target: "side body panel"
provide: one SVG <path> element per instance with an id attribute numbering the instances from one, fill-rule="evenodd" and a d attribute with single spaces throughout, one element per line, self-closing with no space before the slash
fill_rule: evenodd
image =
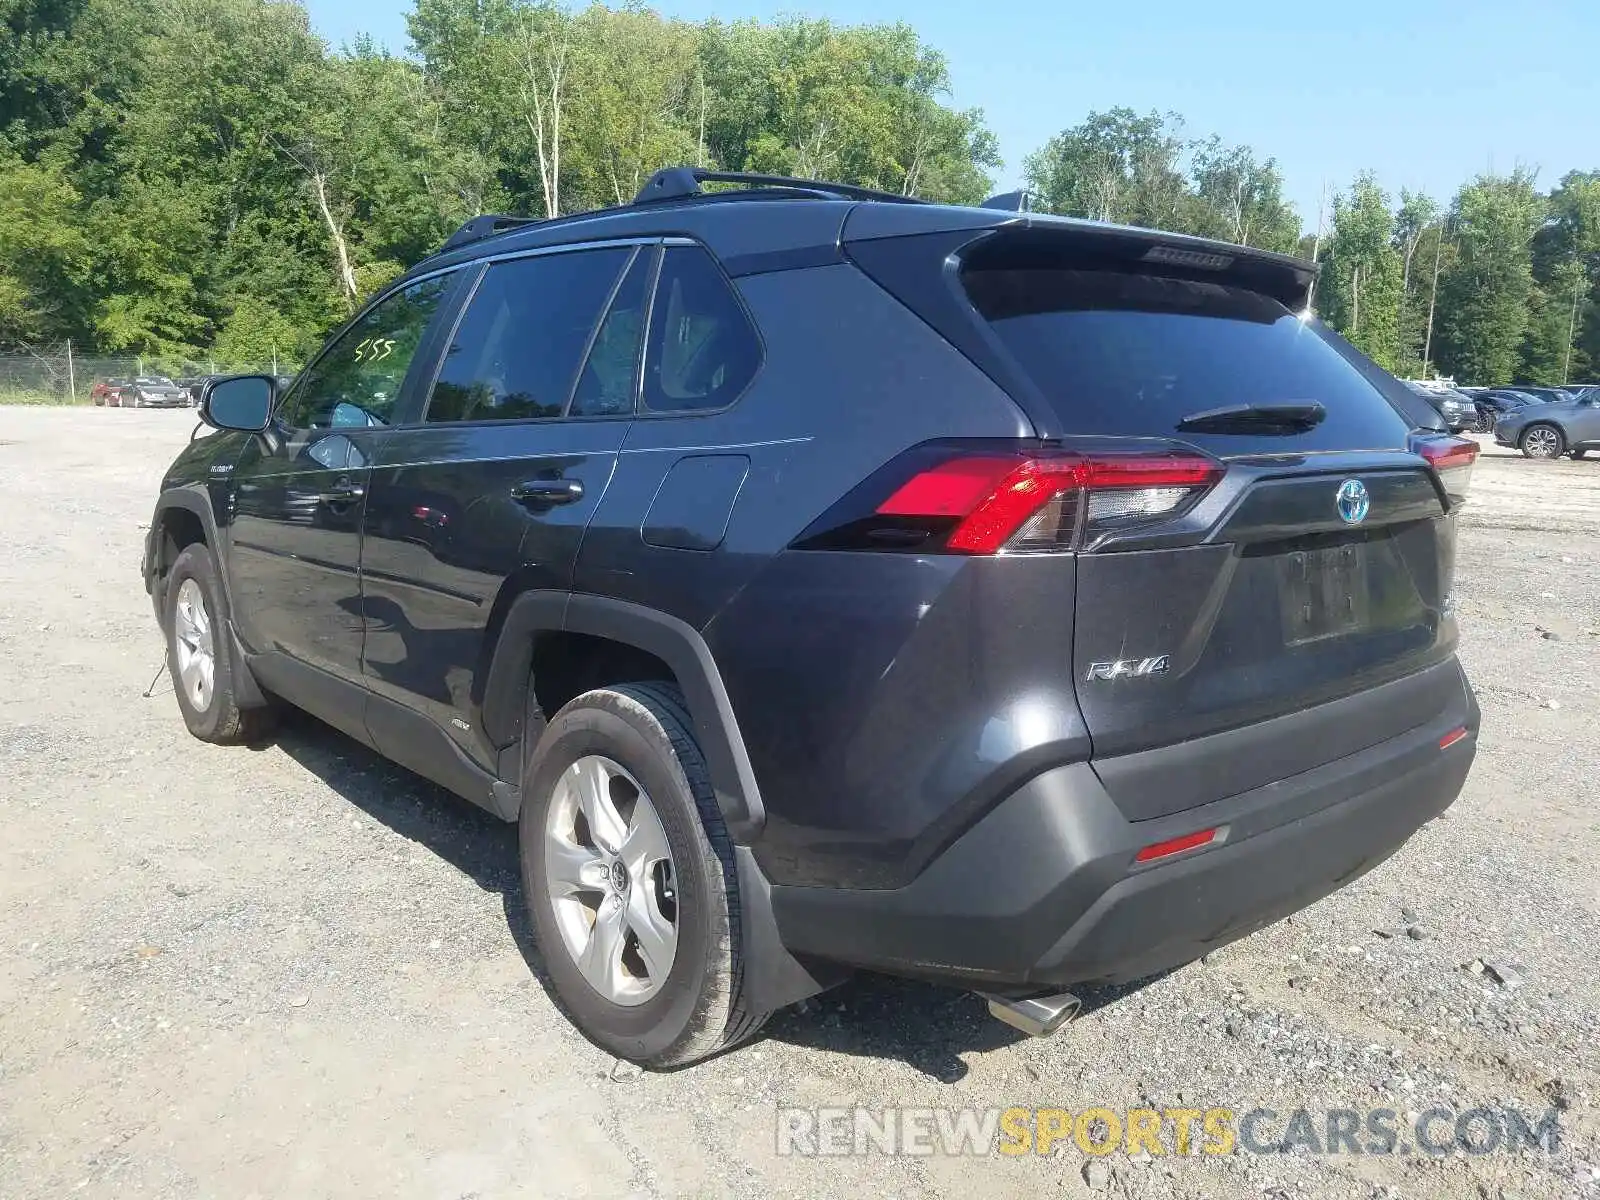
<path id="1" fill-rule="evenodd" d="M 1087 754 L 1070 688 L 1071 562 L 1059 563 L 1034 598 L 1054 638 L 1017 674 L 1017 645 L 994 641 L 1004 631 L 961 627 L 977 611 L 979 576 L 963 577 L 961 561 L 898 555 L 792 553 L 784 548 L 839 497 L 908 447 L 938 436 L 1025 437 L 1032 427 L 1008 397 L 921 321 L 852 267 L 842 264 L 749 276 L 736 281 L 766 344 L 764 365 L 747 393 L 725 412 L 640 417 L 630 428 L 613 483 L 584 541 L 575 577 L 574 613 L 584 595 L 607 596 L 660 610 L 704 632 L 745 743 L 767 816 L 754 855 L 772 879 L 856 882 L 905 870 L 911 845 L 931 846 L 961 824 L 993 756 L 1006 756 L 1020 737 L 1067 743 Z M 993 654 L 1008 677 L 1005 695 L 960 696 Z M 1052 681 L 1028 730 L 1015 733 L 1013 709 L 1043 673 Z M 682 471 L 717 471 L 722 484 L 676 495 L 675 476 Z M 683 545 L 715 534 L 662 536 L 662 528 L 709 530 L 726 521 L 715 553 Z M 736 459 L 749 460 L 730 515 L 724 512 Z M 946 699 L 960 708 L 956 718 L 940 708 Z"/>
<path id="2" fill-rule="evenodd" d="M 566 592 L 586 527 L 606 492 L 628 424 L 624 419 L 587 421 L 418 426 L 395 431 L 373 475 L 363 558 L 364 608 L 368 629 L 364 676 L 374 692 L 409 705 L 441 726 L 463 751 L 487 769 L 495 768 L 498 748 L 483 730 L 480 689 L 473 682 L 486 668 L 491 647 L 485 644 L 493 607 L 506 588 Z M 520 484 L 537 479 L 570 481 L 582 488 L 579 499 L 558 505 L 513 496 Z"/>
<path id="3" fill-rule="evenodd" d="M 283 652 L 344 679 L 359 680 L 363 634 L 359 574 L 361 523 L 371 459 L 384 432 L 359 428 L 347 431 L 317 431 L 312 439 L 286 442 L 257 437 L 248 442 L 233 469 L 227 559 L 234 604 L 234 619 L 247 645 L 253 650 Z"/>

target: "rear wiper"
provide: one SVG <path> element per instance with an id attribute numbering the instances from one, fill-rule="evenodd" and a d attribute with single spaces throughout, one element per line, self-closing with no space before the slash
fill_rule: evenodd
<path id="1" fill-rule="evenodd" d="M 1325 407 L 1316 401 L 1303 402 L 1259 405 L 1245 404 L 1226 406 L 1189 415 L 1178 422 L 1177 430 L 1181 432 L 1258 435 L 1301 433 L 1311 430 L 1328 416 Z"/>

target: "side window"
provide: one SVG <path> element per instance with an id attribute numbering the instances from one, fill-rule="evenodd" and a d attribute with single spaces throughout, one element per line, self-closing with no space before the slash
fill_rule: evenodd
<path id="1" fill-rule="evenodd" d="M 592 332 L 623 268 L 634 252 L 630 246 L 563 253 L 506 261 L 491 266 L 468 305 L 448 349 L 427 410 L 428 422 L 529 419 L 560 416 L 564 411 Z"/>
<path id="2" fill-rule="evenodd" d="M 308 430 L 389 425 L 407 372 L 430 321 L 451 284 L 450 275 L 427 279 L 392 295 L 368 311 L 316 360 L 297 380 L 278 412 L 278 419 L 293 430 Z"/>
<path id="3" fill-rule="evenodd" d="M 730 284 L 706 251 L 699 248 L 674 246 L 665 251 L 651 315 L 643 389 L 644 406 L 652 411 L 675 412 L 722 408 L 732 403 L 754 377 L 761 358 L 760 342 Z"/>
<path id="4" fill-rule="evenodd" d="M 596 335 L 575 392 L 569 412 L 577 416 L 608 416 L 631 414 L 634 410 L 650 276 L 656 260 L 656 251 L 652 246 L 636 254 L 610 305 Z"/>

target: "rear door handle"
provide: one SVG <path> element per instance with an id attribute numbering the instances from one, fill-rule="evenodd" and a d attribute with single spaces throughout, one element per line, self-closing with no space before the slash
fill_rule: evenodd
<path id="1" fill-rule="evenodd" d="M 582 483 L 575 479 L 537 479 L 522 482 L 511 489 L 511 497 L 520 503 L 530 503 L 551 505 L 572 503 L 582 498 L 584 491 Z"/>
<path id="2" fill-rule="evenodd" d="M 347 480 L 341 480 L 332 490 L 322 493 L 319 498 L 325 502 L 333 504 L 349 503 L 361 499 L 364 495 L 364 487 Z"/>

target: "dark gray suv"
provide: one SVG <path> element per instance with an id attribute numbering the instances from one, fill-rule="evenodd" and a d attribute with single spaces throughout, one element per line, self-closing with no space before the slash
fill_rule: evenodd
<path id="1" fill-rule="evenodd" d="M 1518 447 L 1529 458 L 1552 459 L 1568 454 L 1575 458 L 1583 458 L 1590 449 L 1600 449 L 1600 387 L 1578 387 L 1570 391 L 1571 399 L 1515 409 L 1499 417 L 1493 431 L 1498 444 Z"/>
<path id="2" fill-rule="evenodd" d="M 943 207 L 816 181 L 731 177 L 746 190 L 703 193 L 709 171 L 661 172 L 629 206 L 548 221 L 480 218 L 364 308 L 285 389 L 266 376 L 212 382 L 200 413 L 217 432 L 188 446 L 163 479 L 143 564 L 188 728 L 211 742 L 262 738 L 280 704 L 303 708 L 520 828 L 525 896 L 556 999 L 597 1045 L 653 1067 L 689 1062 L 750 1035 L 767 1014 L 865 967 L 978 991 L 1012 1025 L 1048 1034 L 1075 1010 L 1078 984 L 1135 980 L 1183 963 L 1310 903 L 1380 862 L 1456 798 L 1474 757 L 1479 710 L 1456 658 L 1455 522 L 1476 453 L 1398 382 L 1304 312 L 1314 269 L 1299 260 L 1194 238 L 989 208 Z"/>

